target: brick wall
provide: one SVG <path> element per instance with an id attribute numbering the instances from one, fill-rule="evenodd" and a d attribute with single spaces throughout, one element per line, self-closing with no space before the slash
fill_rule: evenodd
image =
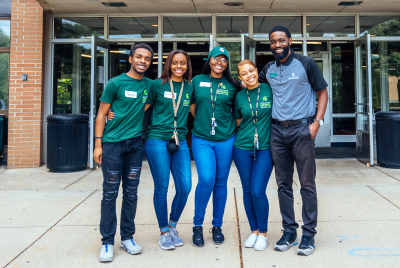
<path id="1" fill-rule="evenodd" d="M 44 21 L 43 10 L 36 0 L 12 0 L 11 29 L 10 70 L 9 99 L 9 130 L 8 153 L 8 168 L 31 167 L 37 167 L 41 165 L 43 97 L 43 69 Z M 28 74 L 28 81 L 22 81 L 22 74 Z"/>

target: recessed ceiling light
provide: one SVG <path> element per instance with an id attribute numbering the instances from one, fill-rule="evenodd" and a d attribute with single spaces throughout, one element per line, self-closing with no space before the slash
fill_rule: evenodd
<path id="1" fill-rule="evenodd" d="M 242 2 L 225 2 L 224 5 L 229 6 L 241 6 L 245 4 Z"/>
<path id="2" fill-rule="evenodd" d="M 158 25 L 152 25 L 150 26 L 157 27 L 158 27 Z"/>
<path id="3" fill-rule="evenodd" d="M 123 7 L 128 6 L 123 2 L 101 2 L 104 6 L 111 7 Z"/>
<path id="4" fill-rule="evenodd" d="M 364 1 L 343 1 L 339 3 L 338 6 L 348 6 L 359 5 Z"/>
<path id="5" fill-rule="evenodd" d="M 307 26 L 310 26 L 312 24 L 307 24 Z"/>

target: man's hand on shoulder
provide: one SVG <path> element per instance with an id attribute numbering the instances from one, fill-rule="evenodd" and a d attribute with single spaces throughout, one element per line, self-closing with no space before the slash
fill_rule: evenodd
<path id="1" fill-rule="evenodd" d="M 311 137 L 313 140 L 316 136 L 319 130 L 320 126 L 318 121 L 314 121 L 315 122 L 311 124 L 310 123 L 309 128 L 310 131 Z"/>

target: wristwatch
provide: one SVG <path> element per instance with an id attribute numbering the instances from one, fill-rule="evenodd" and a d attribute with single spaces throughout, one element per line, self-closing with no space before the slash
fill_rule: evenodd
<path id="1" fill-rule="evenodd" d="M 320 127 L 324 124 L 324 121 L 321 119 L 315 119 L 315 121 L 317 121 L 319 123 Z"/>

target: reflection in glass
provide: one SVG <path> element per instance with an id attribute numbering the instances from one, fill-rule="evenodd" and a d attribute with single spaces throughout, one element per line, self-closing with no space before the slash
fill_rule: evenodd
<path id="1" fill-rule="evenodd" d="M 0 18 L 0 47 L 10 47 L 10 19 L 5 20 L 1 20 Z"/>
<path id="2" fill-rule="evenodd" d="M 212 27 L 212 17 L 164 17 L 163 20 L 164 28 L 164 32 L 163 37 L 208 37 L 211 35 Z"/>
<path id="3" fill-rule="evenodd" d="M 220 37 L 238 37 L 242 34 L 248 34 L 248 17 L 240 16 L 241 17 L 233 16 L 226 16 L 228 17 L 223 16 L 219 16 L 218 18 L 217 16 L 217 36 Z"/>
<path id="4" fill-rule="evenodd" d="M 355 128 L 356 124 L 355 122 L 355 118 L 333 118 L 333 135 L 354 135 L 356 134 L 356 130 Z"/>
<path id="5" fill-rule="evenodd" d="M 9 53 L 0 53 L 0 82 L 1 80 L 0 87 L 0 110 L 6 110 L 8 106 L 9 83 Z"/>
<path id="6" fill-rule="evenodd" d="M 53 89 L 53 114 L 78 113 L 84 113 L 88 114 L 90 110 L 91 64 L 91 44 L 76 44 L 54 44 L 54 66 Z"/>
<path id="7" fill-rule="evenodd" d="M 344 17 L 320 16 L 317 17 L 307 16 L 307 37 L 355 37 L 354 16 Z"/>
<path id="8" fill-rule="evenodd" d="M 354 113 L 355 109 L 354 102 L 355 104 L 354 81 L 354 43 L 347 43 L 345 44 L 332 44 L 331 48 L 332 68 L 332 108 L 333 113 Z"/>
<path id="9" fill-rule="evenodd" d="M 361 36 L 367 34 L 371 34 L 371 36 L 400 36 L 400 16 L 384 16 L 370 17 L 360 16 L 360 28 Z"/>
<path id="10" fill-rule="evenodd" d="M 239 81 L 237 70 L 237 67 L 241 60 L 241 42 L 219 42 L 219 46 L 225 48 L 229 53 L 229 64 L 232 77 Z"/>
<path id="11" fill-rule="evenodd" d="M 130 18 L 122 17 L 117 17 L 115 18 L 109 18 L 110 23 L 109 28 L 109 38 L 151 38 L 158 37 L 158 17 L 128 17 Z"/>
<path id="12" fill-rule="evenodd" d="M 371 42 L 372 75 L 372 94 L 373 108 L 375 112 L 382 111 L 400 111 L 400 107 L 399 103 L 400 97 L 400 46 L 399 42 Z"/>
<path id="13" fill-rule="evenodd" d="M 98 37 L 103 37 L 104 31 L 104 20 L 102 17 L 84 18 L 54 18 L 54 34 L 55 38 L 81 38 L 90 37 L 94 35 Z"/>
<path id="14" fill-rule="evenodd" d="M 264 17 L 254 16 L 254 37 L 269 37 L 269 32 L 273 27 L 277 25 L 281 25 L 287 27 L 291 33 L 292 37 L 302 37 L 302 17 Z"/>

